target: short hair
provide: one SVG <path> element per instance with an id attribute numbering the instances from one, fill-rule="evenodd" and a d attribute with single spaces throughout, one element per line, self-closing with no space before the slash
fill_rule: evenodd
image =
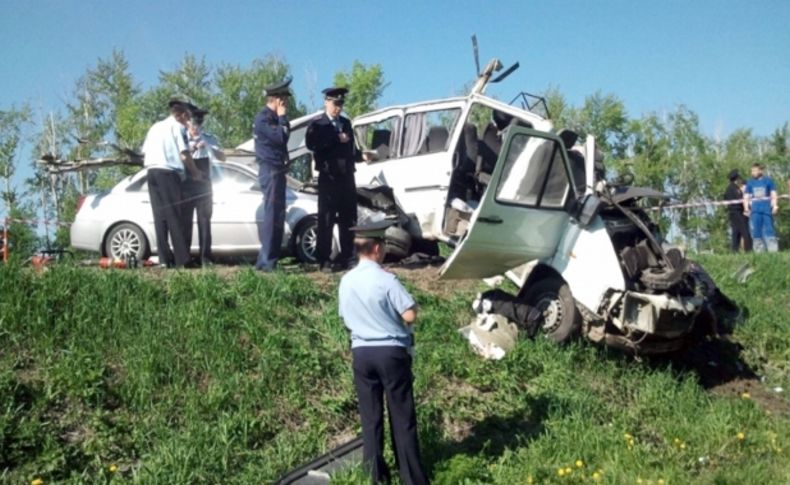
<path id="1" fill-rule="evenodd" d="M 764 170 L 764 165 L 758 162 L 756 162 L 752 164 L 752 168 L 758 168 L 762 170 Z"/>
<path id="2" fill-rule="evenodd" d="M 183 113 L 189 114 L 191 115 L 189 109 L 185 105 L 176 103 L 170 106 L 170 113 L 173 114 L 185 114 Z"/>
<path id="3" fill-rule="evenodd" d="M 354 239 L 354 246 L 357 253 L 363 255 L 367 256 L 372 254 L 376 245 L 383 245 L 383 239 L 373 238 L 358 238 L 360 237 Z"/>

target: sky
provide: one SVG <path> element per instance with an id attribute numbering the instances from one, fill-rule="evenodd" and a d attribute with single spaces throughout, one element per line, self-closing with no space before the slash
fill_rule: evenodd
<path id="1" fill-rule="evenodd" d="M 117 48 L 125 53 L 134 78 L 145 88 L 155 85 L 160 71 L 174 69 L 188 52 L 212 64 L 229 63 L 248 67 L 253 59 L 276 53 L 292 67 L 295 95 L 311 107 L 310 97 L 331 83 L 336 70 L 349 69 L 354 61 L 381 65 L 388 83 L 379 107 L 456 95 L 475 75 L 470 36 L 475 33 L 479 41 L 481 64 L 496 56 L 507 66 L 517 61 L 522 66 L 504 82 L 490 87 L 487 93 L 509 102 L 519 91 L 538 93 L 556 86 L 572 105 L 580 105 L 585 97 L 598 91 L 621 97 L 631 117 L 672 111 L 682 104 L 699 114 L 701 129 L 707 135 L 725 137 L 737 128 L 751 128 L 756 135 L 767 135 L 790 119 L 790 0 L 738 1 L 729 0 L 489 1 L 366 1 L 360 0 L 211 2 L 203 0 L 114 2 L 90 0 L 3 0 L 0 19 L 0 111 L 29 102 L 39 119 L 51 111 L 61 111 L 77 78 Z"/>

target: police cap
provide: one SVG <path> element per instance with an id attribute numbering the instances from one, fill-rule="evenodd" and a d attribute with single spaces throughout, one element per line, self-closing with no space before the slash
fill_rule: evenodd
<path id="1" fill-rule="evenodd" d="M 343 87 L 330 87 L 322 90 L 326 100 L 330 100 L 340 104 L 343 104 L 345 100 L 345 97 L 349 90 Z"/>
<path id="2" fill-rule="evenodd" d="M 210 112 L 209 111 L 204 109 L 199 108 L 193 105 L 194 109 L 190 108 L 193 120 L 200 125 L 203 121 L 205 116 L 206 115 Z"/>
<path id="3" fill-rule="evenodd" d="M 290 91 L 289 86 L 292 81 L 292 76 L 287 76 L 283 81 L 270 85 L 264 88 L 263 93 L 264 96 L 292 96 L 292 92 Z"/>
<path id="4" fill-rule="evenodd" d="M 381 221 L 364 223 L 360 225 L 349 228 L 354 234 L 355 238 L 362 239 L 384 239 L 386 231 L 388 228 L 395 224 L 395 221 L 386 219 Z"/>

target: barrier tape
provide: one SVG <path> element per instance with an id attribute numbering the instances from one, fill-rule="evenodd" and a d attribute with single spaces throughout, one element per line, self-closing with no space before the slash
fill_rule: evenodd
<path id="1" fill-rule="evenodd" d="M 667 210 L 683 209 L 701 207 L 713 207 L 734 205 L 738 204 L 743 205 L 743 199 L 735 199 L 733 200 L 718 200 L 693 202 L 689 203 L 674 204 L 659 206 L 647 207 L 646 210 L 651 210 L 655 211 L 668 209 Z M 758 197 L 748 199 L 752 202 L 757 201 L 771 200 L 773 197 L 768 196 L 766 197 Z M 790 199 L 790 194 L 778 195 L 776 199 Z"/>

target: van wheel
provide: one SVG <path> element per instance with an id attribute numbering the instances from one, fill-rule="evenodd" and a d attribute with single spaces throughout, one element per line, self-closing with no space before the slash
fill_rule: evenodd
<path id="1" fill-rule="evenodd" d="M 556 276 L 549 276 L 537 280 L 525 288 L 524 301 L 539 310 L 543 316 L 543 322 L 541 330 L 549 340 L 559 343 L 568 342 L 579 334 L 581 326 L 581 316 L 576 307 L 568 285 L 560 278 Z"/>
<path id="2" fill-rule="evenodd" d="M 143 261 L 149 257 L 150 253 L 147 239 L 143 232 L 137 225 L 129 223 L 124 223 L 116 225 L 112 228 L 105 239 L 104 252 L 106 256 L 115 259 L 127 260 L 132 255 L 139 261 Z"/>
<path id="3" fill-rule="evenodd" d="M 392 226 L 386 229 L 384 237 L 385 239 L 386 254 L 388 258 L 394 258 L 397 260 L 407 257 L 411 248 L 412 238 L 408 232 L 399 227 Z"/>

